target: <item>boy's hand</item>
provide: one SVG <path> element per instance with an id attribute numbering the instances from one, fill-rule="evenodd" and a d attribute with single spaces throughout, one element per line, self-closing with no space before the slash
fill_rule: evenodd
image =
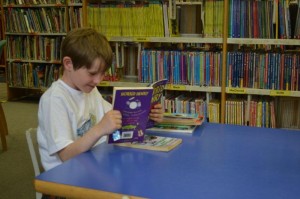
<path id="1" fill-rule="evenodd" d="M 111 110 L 106 113 L 102 119 L 98 124 L 100 127 L 101 125 L 101 133 L 102 131 L 104 135 L 107 135 L 112 133 L 116 130 L 121 128 L 122 126 L 122 116 L 120 112 L 121 111 L 115 110 Z"/>
<path id="2" fill-rule="evenodd" d="M 151 110 L 149 116 L 151 117 L 149 118 L 156 122 L 161 122 L 163 119 L 163 115 L 164 111 L 161 104 L 156 104 Z"/>

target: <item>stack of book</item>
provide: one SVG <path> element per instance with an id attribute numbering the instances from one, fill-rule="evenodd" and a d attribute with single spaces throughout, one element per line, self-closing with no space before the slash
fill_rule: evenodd
<path id="1" fill-rule="evenodd" d="M 175 113 L 165 113 L 164 116 L 163 121 L 154 125 L 154 127 L 147 129 L 147 131 L 170 132 L 190 133 L 193 133 L 195 129 L 203 123 L 204 117 L 199 115 L 200 114 L 191 114 L 179 113 L 181 114 Z"/>

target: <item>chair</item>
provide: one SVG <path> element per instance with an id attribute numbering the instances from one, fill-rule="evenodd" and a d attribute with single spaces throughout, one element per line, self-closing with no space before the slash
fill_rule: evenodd
<path id="1" fill-rule="evenodd" d="M 37 147 L 37 138 L 36 140 L 37 129 L 35 128 L 31 128 L 27 130 L 26 131 L 26 138 L 30 154 L 34 170 L 35 176 L 39 175 L 40 173 L 40 163 L 39 165 L 37 154 L 39 154 Z M 42 198 L 42 194 L 37 192 L 36 193 L 36 199 L 40 199 Z"/>

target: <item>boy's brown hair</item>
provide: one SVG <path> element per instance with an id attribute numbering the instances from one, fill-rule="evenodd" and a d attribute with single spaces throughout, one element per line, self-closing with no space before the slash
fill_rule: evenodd
<path id="1" fill-rule="evenodd" d="M 65 38 L 62 43 L 61 48 L 62 56 L 62 60 L 66 56 L 70 57 L 72 61 L 74 70 L 84 67 L 88 69 L 90 68 L 93 62 L 97 58 L 102 58 L 105 62 L 105 68 L 102 70 L 104 71 L 109 68 L 112 64 L 113 53 L 109 43 L 106 37 L 94 29 L 90 28 L 79 28 L 70 31 Z"/>

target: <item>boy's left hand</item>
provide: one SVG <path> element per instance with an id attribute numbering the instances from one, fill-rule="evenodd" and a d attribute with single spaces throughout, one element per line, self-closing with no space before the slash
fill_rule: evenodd
<path id="1" fill-rule="evenodd" d="M 161 122 L 163 119 L 163 115 L 164 111 L 161 104 L 155 104 L 153 108 L 151 109 L 150 114 L 149 113 L 150 119 L 151 119 L 156 122 Z"/>

